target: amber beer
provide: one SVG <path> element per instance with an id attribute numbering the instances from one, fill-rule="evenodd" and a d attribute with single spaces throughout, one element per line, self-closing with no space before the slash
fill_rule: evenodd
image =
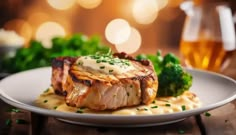
<path id="1" fill-rule="evenodd" d="M 182 41 L 180 47 L 181 54 L 183 55 L 184 59 L 186 65 L 189 66 L 196 68 L 207 70 L 215 71 L 216 72 L 220 71 L 221 68 L 223 63 L 226 58 L 226 56 L 230 55 L 232 52 L 224 50 L 224 44 L 220 41 L 203 40 L 201 41 Z"/>

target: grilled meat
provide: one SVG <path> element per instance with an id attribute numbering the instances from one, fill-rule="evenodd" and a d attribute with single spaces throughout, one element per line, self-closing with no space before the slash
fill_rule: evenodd
<path id="1" fill-rule="evenodd" d="M 77 58 L 67 57 L 59 57 L 52 60 L 52 71 L 51 84 L 54 89 L 55 93 L 59 95 L 64 95 L 65 97 L 66 93 L 63 89 L 65 83 L 67 78 L 69 69 L 71 65 L 71 64 L 75 62 Z"/>
<path id="2" fill-rule="evenodd" d="M 79 57 L 73 64 L 64 64 L 65 69 L 66 71 L 68 66 L 70 67 L 67 75 L 64 71 L 62 77 L 68 76 L 65 82 L 65 78 L 61 79 L 62 86 L 60 91 L 67 94 L 65 99 L 67 104 L 70 106 L 79 107 L 87 107 L 91 109 L 97 110 L 116 109 L 122 107 L 132 106 L 142 104 L 149 104 L 155 99 L 157 91 L 158 85 L 157 77 L 154 71 L 153 67 L 149 61 L 137 61 L 130 57 L 126 57 L 126 54 L 122 53 L 120 54 L 115 54 L 116 57 L 119 57 L 123 59 L 115 58 L 110 58 L 106 59 L 106 56 L 104 59 L 96 58 L 97 57 L 92 58 L 88 56 L 83 57 Z M 57 78 L 59 76 L 54 74 L 53 78 Z"/>

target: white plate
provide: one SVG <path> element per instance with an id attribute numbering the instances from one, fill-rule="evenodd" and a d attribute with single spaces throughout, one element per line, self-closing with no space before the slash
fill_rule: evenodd
<path id="1" fill-rule="evenodd" d="M 88 114 L 68 113 L 45 109 L 35 106 L 34 103 L 35 99 L 46 89 L 50 86 L 51 68 L 46 68 L 41 68 L 27 71 L 15 74 L 8 77 L 0 81 L 0 98 L 5 102 L 13 106 L 27 110 L 44 115 L 48 116 L 52 116 L 64 121 L 74 123 L 88 125 L 116 127 L 133 127 L 144 126 L 161 125 L 176 122 L 193 115 L 199 114 L 206 111 L 216 108 L 236 99 L 236 81 L 230 78 L 223 76 L 219 74 L 203 71 L 197 70 L 188 70 L 193 76 L 193 85 L 190 90 L 197 94 L 200 99 L 203 103 L 202 107 L 196 109 L 180 112 L 167 114 L 155 115 L 122 116 L 106 114 Z"/>

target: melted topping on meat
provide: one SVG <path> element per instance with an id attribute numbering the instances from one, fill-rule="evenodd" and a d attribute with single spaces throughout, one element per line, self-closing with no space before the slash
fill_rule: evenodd
<path id="1" fill-rule="evenodd" d="M 78 58 L 76 62 L 78 66 L 81 66 L 86 68 L 90 68 L 97 71 L 107 74 L 120 74 L 133 70 L 135 70 L 135 68 L 130 61 L 125 59 L 115 58 L 113 56 L 107 55 L 103 55 L 95 56 L 97 55 L 94 55 L 90 56 L 83 56 Z"/>

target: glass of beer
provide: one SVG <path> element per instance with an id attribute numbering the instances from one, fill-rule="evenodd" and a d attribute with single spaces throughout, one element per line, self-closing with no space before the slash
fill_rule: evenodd
<path id="1" fill-rule="evenodd" d="M 206 3 L 203 5 L 196 5 L 192 4 L 191 6 L 186 9 L 187 16 L 185 22 L 180 45 L 180 52 L 183 57 L 185 63 L 187 67 L 190 67 L 217 72 L 219 72 L 226 66 L 230 59 L 231 54 L 232 54 L 236 47 L 235 35 L 235 31 L 232 14 L 230 9 L 227 4 L 223 3 Z"/>

